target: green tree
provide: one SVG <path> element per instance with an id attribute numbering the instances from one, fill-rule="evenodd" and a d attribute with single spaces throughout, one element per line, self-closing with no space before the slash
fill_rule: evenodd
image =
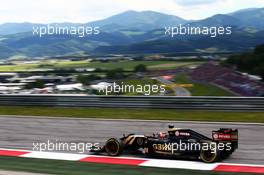
<path id="1" fill-rule="evenodd" d="M 146 72 L 147 70 L 147 69 L 146 65 L 142 64 L 138 64 L 140 65 L 135 66 L 134 69 L 135 72 Z"/>
<path id="2" fill-rule="evenodd" d="M 45 84 L 43 80 L 37 80 L 34 82 L 28 83 L 25 87 L 25 89 L 29 89 L 40 88 L 44 88 L 45 86 L 44 87 Z"/>
<path id="3" fill-rule="evenodd" d="M 118 68 L 116 69 L 110 70 L 106 73 L 106 77 L 109 79 L 120 79 L 125 77 L 124 72 L 123 74 L 124 70 L 122 68 Z"/>
<path id="4" fill-rule="evenodd" d="M 80 75 L 77 77 L 77 81 L 85 85 L 90 85 L 92 81 L 93 81 L 101 79 L 101 78 L 93 74 L 89 75 Z"/>
<path id="5" fill-rule="evenodd" d="M 260 45 L 256 47 L 254 53 L 257 54 L 264 54 L 264 44 L 262 45 Z"/>
<path id="6" fill-rule="evenodd" d="M 264 45 L 260 45 L 255 48 L 254 52 L 250 53 L 246 53 L 238 55 L 233 55 L 228 58 L 224 63 L 224 65 L 230 65 L 234 66 L 238 68 L 238 70 L 252 74 L 258 75 L 262 77 L 264 81 Z"/>

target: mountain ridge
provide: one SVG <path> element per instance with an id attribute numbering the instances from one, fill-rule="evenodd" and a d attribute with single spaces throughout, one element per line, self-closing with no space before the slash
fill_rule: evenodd
<path id="1" fill-rule="evenodd" d="M 245 9 L 227 14 L 217 14 L 202 20 L 194 21 L 188 21 L 175 16 L 152 11 L 144 11 L 140 12 L 134 11 L 129 11 L 109 17 L 105 19 L 89 23 L 82 24 L 78 23 L 53 23 L 61 26 L 74 25 L 99 25 L 102 27 L 100 35 L 81 38 L 64 35 L 54 35 L 40 38 L 32 35 L 32 26 L 35 23 L 22 23 L 22 27 L 17 23 L 8 23 L 0 26 L 0 58 L 7 58 L 18 54 L 30 57 L 65 55 L 71 53 L 77 53 L 81 52 L 92 53 L 96 53 L 101 52 L 105 54 L 112 53 L 124 53 L 126 52 L 133 53 L 137 52 L 146 53 L 166 51 L 170 52 L 175 51 L 192 51 L 206 49 L 211 46 L 221 50 L 242 50 L 249 49 L 264 40 L 261 35 L 264 33 L 264 20 L 260 20 L 264 15 L 264 8 L 259 8 L 255 9 Z M 230 39 L 226 38 L 220 37 L 215 40 L 206 37 L 194 36 L 183 36 L 172 39 L 164 36 L 164 25 L 176 26 L 181 23 L 197 26 L 221 26 L 232 25 L 236 33 Z M 2 33 L 3 29 L 7 30 L 8 35 Z M 46 24 L 37 24 L 41 26 Z M 236 47 L 232 45 L 237 45 Z"/>
<path id="2" fill-rule="evenodd" d="M 147 26 L 142 24 L 145 23 L 150 26 L 148 26 L 149 31 L 155 29 L 162 28 L 167 25 L 187 24 L 198 23 L 202 23 L 215 17 L 228 15 L 237 20 L 246 19 L 248 25 L 252 26 L 252 23 L 256 23 L 258 27 L 264 27 L 264 20 L 260 21 L 264 18 L 264 7 L 260 8 L 252 8 L 242 9 L 231 13 L 223 14 L 216 14 L 207 18 L 199 20 L 187 20 L 175 15 L 171 15 L 164 13 L 152 11 L 135 11 L 131 10 L 120 13 L 101 20 L 94 21 L 86 23 L 80 23 L 66 22 L 58 23 L 60 22 L 54 23 L 47 23 L 50 24 L 58 24 L 62 26 L 73 25 L 73 26 L 80 25 L 86 25 L 98 26 L 103 28 L 108 25 L 113 26 L 117 26 L 117 29 L 110 29 L 107 26 L 105 30 L 111 31 L 127 29 L 127 28 L 132 29 L 141 29 L 147 31 L 143 28 Z M 0 24 L 0 35 L 14 34 L 17 33 L 27 32 L 31 31 L 33 26 L 42 26 L 48 24 L 40 23 L 36 23 L 24 22 L 22 23 L 8 23 Z M 248 16 L 253 16 L 259 20 L 257 21 L 253 20 Z M 261 14 L 254 15 L 256 11 Z M 245 23 L 245 20 L 242 21 Z"/>

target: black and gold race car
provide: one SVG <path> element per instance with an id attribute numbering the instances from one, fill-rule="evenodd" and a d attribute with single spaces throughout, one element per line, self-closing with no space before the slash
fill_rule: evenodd
<path id="1" fill-rule="evenodd" d="M 212 138 L 203 135 L 190 129 L 180 129 L 176 128 L 175 129 L 173 125 L 169 125 L 169 128 L 167 132 L 162 132 L 148 136 L 142 135 L 130 134 L 119 139 L 115 138 L 111 138 L 107 140 L 104 146 L 97 151 L 93 150 L 93 152 L 104 154 L 111 156 L 118 156 L 124 152 L 127 152 L 131 154 L 143 154 L 149 157 L 163 157 L 168 158 L 187 159 L 191 159 L 202 160 L 203 162 L 210 163 L 223 160 L 229 157 L 238 147 L 238 130 L 236 129 L 223 128 L 216 131 L 212 131 Z"/>

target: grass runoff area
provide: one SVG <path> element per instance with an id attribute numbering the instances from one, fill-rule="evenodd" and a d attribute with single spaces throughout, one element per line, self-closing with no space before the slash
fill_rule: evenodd
<path id="1" fill-rule="evenodd" d="M 98 62 L 100 61 L 95 62 L 91 62 L 86 60 L 76 61 L 71 61 L 61 60 L 63 61 L 59 61 L 53 62 L 43 61 L 39 63 L 25 64 L 18 63 L 14 65 L 0 65 L 0 72 L 10 72 L 17 71 L 15 72 L 26 71 L 31 71 L 31 70 L 44 68 L 47 69 L 59 69 L 68 68 L 66 69 L 75 68 L 97 68 L 109 70 L 118 68 L 122 68 L 125 70 L 133 70 L 136 65 L 142 64 L 146 65 L 150 70 L 157 70 L 161 69 L 163 70 L 181 67 L 182 66 L 189 66 L 198 65 L 203 63 L 205 62 L 199 61 L 120 61 Z"/>
<path id="2" fill-rule="evenodd" d="M 23 158 L 5 157 L 0 157 L 0 169 L 3 170 L 21 171 L 26 172 L 51 174 L 62 175 L 114 175 L 118 174 L 127 175 L 139 175 L 143 174 L 152 175 L 169 175 L 173 174 L 182 175 L 189 175 L 193 174 L 198 175 L 237 175 L 240 173 L 224 173 L 220 172 L 200 171 L 189 170 L 175 169 L 153 168 L 132 166 L 118 165 L 96 164 L 92 163 L 86 163 L 67 161 L 50 160 L 36 159 Z M 248 173 L 242 173 L 245 175 L 251 175 Z"/>
<path id="3" fill-rule="evenodd" d="M 0 106 L 0 115 L 13 115 L 36 116 L 50 116 L 54 117 L 91 118 L 121 119 L 135 119 L 158 120 L 164 120 L 187 121 L 205 121 L 240 122 L 253 122 L 264 123 L 264 112 L 236 112 L 214 111 L 203 111 L 193 110 L 189 111 L 187 110 L 161 109 L 139 109 L 107 108 L 91 108 L 69 107 L 31 107 L 9 106 Z"/>

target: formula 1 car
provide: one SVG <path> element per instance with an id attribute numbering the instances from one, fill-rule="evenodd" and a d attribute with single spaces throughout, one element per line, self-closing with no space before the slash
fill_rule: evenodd
<path id="1" fill-rule="evenodd" d="M 187 159 L 191 159 L 202 160 L 203 162 L 210 163 L 223 160 L 229 157 L 238 147 L 238 130 L 236 129 L 223 128 L 216 131 L 212 131 L 212 138 L 203 135 L 190 129 L 176 129 L 173 125 L 169 125 L 169 128 L 167 132 L 162 132 L 149 136 L 132 134 L 126 135 L 119 139 L 115 138 L 111 138 L 106 141 L 105 145 L 98 150 L 91 150 L 94 152 L 102 154 L 106 154 L 110 156 L 118 156 L 124 152 L 135 154 L 143 154 L 149 157 L 163 157 L 168 158 Z"/>

